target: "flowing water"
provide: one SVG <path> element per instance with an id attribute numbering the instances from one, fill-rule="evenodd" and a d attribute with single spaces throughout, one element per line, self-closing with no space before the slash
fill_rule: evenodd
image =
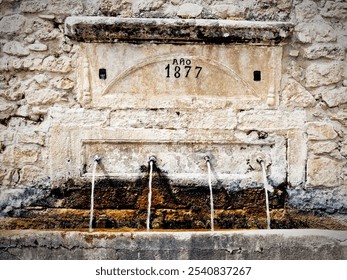
<path id="1" fill-rule="evenodd" d="M 271 220 L 270 215 L 269 204 L 268 191 L 271 192 L 275 191 L 274 190 L 272 186 L 270 186 L 267 179 L 266 170 L 265 164 L 263 160 L 261 161 L 260 162 L 262 168 L 263 180 L 263 181 L 265 193 L 266 205 L 267 225 L 267 229 L 270 229 L 271 227 Z"/>
<path id="2" fill-rule="evenodd" d="M 89 232 L 91 232 L 93 231 L 92 224 L 93 220 L 94 204 L 94 197 L 95 179 L 96 169 L 99 159 L 100 158 L 96 156 L 94 159 L 93 163 L 92 178 L 91 198 L 90 211 L 90 217 L 89 228 Z"/>
<path id="3" fill-rule="evenodd" d="M 148 202 L 147 216 L 146 227 L 147 231 L 151 230 L 150 229 L 150 221 L 151 209 L 152 191 L 152 180 L 153 164 L 153 160 L 150 160 L 149 162 L 150 166 L 149 179 L 149 185 Z"/>
<path id="4" fill-rule="evenodd" d="M 211 174 L 211 167 L 210 160 L 208 159 L 206 160 L 208 171 L 208 180 L 210 192 L 210 209 L 211 213 L 210 216 L 211 222 L 210 220 L 211 226 L 211 231 L 214 231 L 214 212 L 213 195 L 212 189 Z"/>

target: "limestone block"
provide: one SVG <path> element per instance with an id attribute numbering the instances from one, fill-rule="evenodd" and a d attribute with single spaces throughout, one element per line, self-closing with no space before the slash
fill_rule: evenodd
<path id="1" fill-rule="evenodd" d="M 39 157 L 39 150 L 37 146 L 33 146 L 32 145 L 28 146 L 16 146 L 13 150 L 13 162 L 18 165 L 34 163 L 37 162 L 37 161 Z"/>
<path id="2" fill-rule="evenodd" d="M 297 21 L 300 22 L 306 21 L 315 17 L 318 13 L 318 9 L 317 4 L 313 1 L 303 1 L 303 2 L 297 5 L 295 5 L 295 16 Z"/>
<path id="3" fill-rule="evenodd" d="M 337 134 L 332 125 L 333 124 L 321 122 L 311 122 L 306 124 L 306 131 L 308 135 L 308 139 L 311 140 L 324 140 L 335 139 L 337 136 Z"/>
<path id="4" fill-rule="evenodd" d="M 109 0 L 102 0 L 100 4 L 100 10 L 103 14 L 110 15 L 114 16 L 122 14 L 130 11 L 132 7 L 132 0 L 121 0 L 117 1 Z"/>
<path id="5" fill-rule="evenodd" d="M 320 142 L 314 143 L 309 146 L 309 150 L 313 153 L 317 155 L 322 154 L 327 154 L 332 152 L 336 149 L 338 148 L 337 143 L 328 141 L 330 142 Z"/>
<path id="6" fill-rule="evenodd" d="M 4 16 L 0 21 L 0 35 L 1 35 L 10 34 L 8 35 L 15 34 L 21 32 L 26 20 L 24 16 L 20 15 L 16 14 L 18 15 Z"/>
<path id="7" fill-rule="evenodd" d="M 46 9 L 48 4 L 47 1 L 43 0 L 33 0 L 31 1 L 22 1 L 20 5 L 20 11 L 24 13 L 33 13 L 42 12 Z"/>
<path id="8" fill-rule="evenodd" d="M 29 50 L 35 51 L 38 52 L 46 51 L 48 49 L 47 45 L 38 43 L 34 44 L 32 44 L 28 46 Z"/>
<path id="9" fill-rule="evenodd" d="M 293 128 L 303 128 L 306 118 L 306 112 L 299 110 L 297 110 L 293 112 L 265 111 L 248 111 L 242 112 L 238 114 L 238 123 L 237 128 L 241 130 L 257 130 L 266 131 L 281 130 L 285 130 Z"/>
<path id="10" fill-rule="evenodd" d="M 71 71 L 71 60 L 70 58 L 66 56 L 62 56 L 58 58 L 53 57 L 55 56 L 50 56 L 46 58 L 45 58 L 42 63 L 42 68 L 43 70 L 57 73 L 67 73 Z"/>
<path id="11" fill-rule="evenodd" d="M 72 126 L 97 127 L 104 126 L 108 119 L 108 114 L 110 113 L 105 110 L 102 111 L 98 110 L 87 110 L 79 108 L 70 109 L 56 108 L 50 108 L 49 112 L 49 116 L 53 119 L 53 121 L 65 126 Z"/>
<path id="12" fill-rule="evenodd" d="M 328 63 L 313 63 L 309 65 L 306 71 L 306 86 L 309 87 L 315 87 L 337 83 L 342 80 L 343 76 L 343 64 L 339 62 L 332 62 Z"/>
<path id="13" fill-rule="evenodd" d="M 191 3 L 185 3 L 181 5 L 178 10 L 177 15 L 182 18 L 194 18 L 198 17 L 201 13 L 203 9 L 203 7 L 197 4 Z"/>
<path id="14" fill-rule="evenodd" d="M 27 102 L 30 105 L 51 105 L 62 100 L 63 96 L 63 93 L 55 91 L 48 89 L 42 89 L 40 90 L 27 90 L 25 94 Z"/>
<path id="15" fill-rule="evenodd" d="M 323 42 L 334 42 L 337 40 L 337 36 L 333 27 L 327 23 L 322 20 L 318 19 L 310 23 L 302 22 L 295 26 L 294 30 L 296 35 L 296 39 L 300 42 L 302 43 Z"/>
<path id="16" fill-rule="evenodd" d="M 288 131 L 287 136 L 288 141 L 287 142 L 287 166 L 288 182 L 290 186 L 294 187 L 302 185 L 305 181 L 305 168 L 307 157 L 307 145 L 306 140 L 302 131 L 298 129 Z"/>
<path id="17" fill-rule="evenodd" d="M 211 13 L 221 19 L 240 18 L 246 17 L 245 16 L 246 8 L 242 6 L 238 5 L 239 6 L 228 4 L 221 4 L 219 5 L 215 5 L 211 7 Z"/>
<path id="18" fill-rule="evenodd" d="M 342 156 L 347 157 L 347 141 L 345 141 L 341 143 L 341 149 L 340 151 Z"/>
<path id="19" fill-rule="evenodd" d="M 5 44 L 3 48 L 3 52 L 10 55 L 17 56 L 26 56 L 30 54 L 28 53 L 30 53 L 28 49 L 29 48 L 23 47 L 21 43 L 17 41 L 10 41 Z"/>
<path id="20" fill-rule="evenodd" d="M 327 1 L 321 11 L 321 15 L 325 17 L 331 18 L 346 19 L 347 17 L 347 2 L 344 0 L 336 0 L 332 1 Z"/>
<path id="21" fill-rule="evenodd" d="M 18 133 L 17 135 L 17 139 L 18 143 L 25 144 L 36 144 L 44 147 L 46 134 L 44 132 L 36 131 L 27 131 L 29 132 Z"/>
<path id="22" fill-rule="evenodd" d="M 308 47 L 304 49 L 303 56 L 304 57 L 310 59 L 326 58 L 339 60 L 343 60 L 344 58 L 345 52 L 344 47 L 341 46 L 336 44 L 320 44 L 318 45 L 313 45 Z"/>
<path id="23" fill-rule="evenodd" d="M 23 184 L 24 185 L 32 183 L 37 182 L 45 176 L 42 168 L 32 165 L 25 165 L 20 171 L 20 177 L 19 184 Z"/>
<path id="24" fill-rule="evenodd" d="M 59 78 L 61 79 L 57 79 L 53 80 L 52 85 L 57 88 L 66 90 L 71 89 L 75 86 L 75 82 L 67 78 Z"/>
<path id="25" fill-rule="evenodd" d="M 339 105 L 347 103 L 347 87 L 340 87 L 342 88 L 338 88 L 331 90 L 327 90 L 322 93 L 322 97 L 323 101 L 325 101 L 329 107 L 332 107 L 339 106 Z"/>
<path id="26" fill-rule="evenodd" d="M 63 15 L 80 14 L 84 12 L 83 2 L 87 2 L 86 5 L 95 6 L 92 0 L 86 1 L 72 0 L 64 1 L 36 0 L 29 1 L 22 1 L 20 8 L 21 12 L 28 13 L 36 13 L 43 12 L 49 14 Z"/>
<path id="27" fill-rule="evenodd" d="M 285 98 L 286 105 L 289 107 L 303 107 L 301 108 L 311 107 L 315 105 L 316 101 L 310 92 L 309 92 L 301 85 L 293 79 L 289 79 L 289 80 L 283 91 Z"/>
<path id="28" fill-rule="evenodd" d="M 162 0 L 134 0 L 132 6 L 132 10 L 134 14 L 138 14 L 143 11 L 149 11 L 154 10 L 152 11 L 159 9 L 162 5 L 163 7 L 164 1 Z"/>
<path id="29" fill-rule="evenodd" d="M 5 119 L 12 115 L 15 111 L 17 107 L 15 103 L 7 101 L 2 98 L 0 98 L 0 119 Z"/>
<path id="30" fill-rule="evenodd" d="M 342 174 L 342 170 L 344 165 L 344 162 L 339 161 L 325 157 L 310 157 L 307 162 L 307 182 L 310 186 L 317 187 L 321 186 L 326 187 L 333 187 L 340 186 Z"/>

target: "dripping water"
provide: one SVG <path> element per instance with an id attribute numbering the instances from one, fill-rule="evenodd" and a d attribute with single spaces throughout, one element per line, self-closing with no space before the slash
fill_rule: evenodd
<path id="1" fill-rule="evenodd" d="M 266 168 L 265 165 L 264 160 L 260 160 L 259 162 L 260 162 L 262 168 L 263 180 L 265 194 L 266 206 L 267 224 L 267 229 L 271 229 L 271 220 L 269 206 L 269 201 L 268 192 L 273 192 L 274 190 L 272 186 L 268 183 L 266 172 Z"/>
<path id="2" fill-rule="evenodd" d="M 214 231 L 214 211 L 213 194 L 212 188 L 211 175 L 211 166 L 210 159 L 207 155 L 205 158 L 208 170 L 208 181 L 210 193 L 210 215 L 211 231 Z"/>
<path id="3" fill-rule="evenodd" d="M 99 162 L 101 158 L 100 157 L 96 155 L 94 158 L 93 162 L 92 179 L 91 195 L 90 212 L 89 233 L 93 231 L 92 224 L 93 220 L 94 204 L 94 197 L 95 179 L 96 169 L 97 165 Z"/>
<path id="4" fill-rule="evenodd" d="M 148 195 L 148 202 L 147 215 L 146 228 L 148 232 L 150 229 L 150 222 L 151 210 L 152 192 L 152 178 L 153 168 L 153 164 L 155 161 L 155 157 L 153 156 L 151 156 L 149 162 L 150 169 L 149 174 L 149 182 L 148 186 L 149 190 Z"/>

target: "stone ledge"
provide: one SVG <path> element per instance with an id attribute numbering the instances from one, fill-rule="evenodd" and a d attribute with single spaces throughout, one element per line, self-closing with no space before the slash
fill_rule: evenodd
<path id="1" fill-rule="evenodd" d="M 183 260 L 187 259 L 196 260 L 206 259 L 215 260 L 221 259 L 228 260 L 236 259 L 251 260 L 279 260 L 283 259 L 294 260 L 345 260 L 347 256 L 347 231 L 315 230 L 270 230 L 236 231 L 196 232 L 192 231 L 174 232 L 163 231 L 151 232 L 134 232 L 96 231 L 92 233 L 80 231 L 36 231 L 32 230 L 12 231 L 0 231 L 0 259 L 84 259 L 139 260 Z"/>
<path id="2" fill-rule="evenodd" d="M 150 41 L 158 43 L 202 43 L 225 44 L 233 43 L 267 45 L 275 45 L 281 43 L 290 35 L 293 28 L 293 24 L 289 22 L 269 22 L 247 21 L 219 20 L 193 19 L 170 19 L 148 18 L 128 18 L 80 16 L 67 17 L 65 23 L 65 34 L 72 39 L 82 42 L 115 42 L 120 41 L 137 42 Z"/>

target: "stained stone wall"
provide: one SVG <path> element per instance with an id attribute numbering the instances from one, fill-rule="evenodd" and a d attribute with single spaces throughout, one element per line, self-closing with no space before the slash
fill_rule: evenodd
<path id="1" fill-rule="evenodd" d="M 53 188 L 67 187 L 72 180 L 78 182 L 83 174 L 90 172 L 91 163 L 83 169 L 76 169 L 74 158 L 66 152 L 80 138 L 95 138 L 95 129 L 104 128 L 99 137 L 110 137 L 114 132 L 122 139 L 145 139 L 154 134 L 161 140 L 226 141 L 248 143 L 259 141 L 260 145 L 270 145 L 283 142 L 283 150 L 272 155 L 272 162 L 282 162 L 283 168 L 271 169 L 275 178 L 284 178 L 272 183 L 286 193 L 284 208 L 332 217 L 347 227 L 347 66 L 346 59 L 347 37 L 347 2 L 343 0 L 279 0 L 248 0 L 244 1 L 226 0 L 174 0 L 168 1 L 146 0 L 89 0 L 85 1 L 65 0 L 1 0 L 0 6 L 0 217 L 21 216 L 21 210 L 37 205 L 32 203 L 44 199 Z M 81 95 L 81 69 L 80 60 L 84 52 L 82 43 L 66 36 L 64 22 L 68 16 L 111 16 L 123 18 L 213 19 L 243 21 L 273 21 L 290 22 L 294 24 L 293 32 L 282 45 L 282 56 L 279 62 L 278 84 L 275 108 L 255 107 L 240 108 L 236 106 L 205 104 L 180 110 L 169 106 L 152 109 L 127 107 L 115 108 L 86 106 Z M 84 127 L 84 137 L 75 127 Z M 60 207 L 56 201 L 48 207 Z M 39 210 L 48 206 L 41 203 Z M 261 180 L 261 172 L 257 176 Z"/>

